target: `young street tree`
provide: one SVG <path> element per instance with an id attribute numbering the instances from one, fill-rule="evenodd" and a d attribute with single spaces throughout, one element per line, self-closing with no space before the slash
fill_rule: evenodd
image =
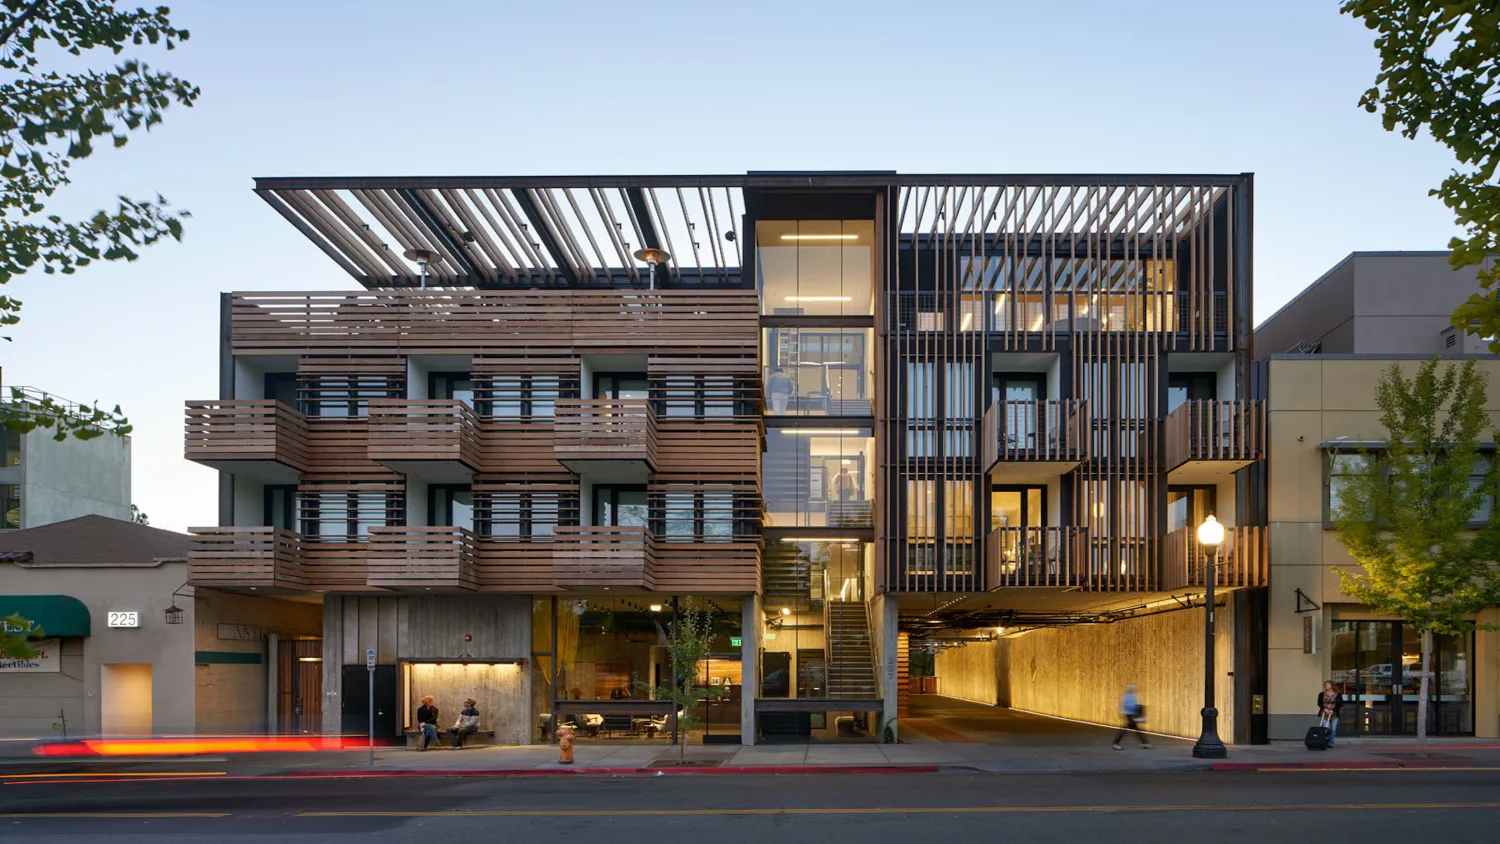
<path id="1" fill-rule="evenodd" d="M 1383 452 L 1342 456 L 1356 465 L 1331 493 L 1338 540 L 1362 568 L 1358 571 L 1338 570 L 1343 592 L 1376 610 L 1411 624 L 1421 633 L 1421 669 L 1417 720 L 1419 740 L 1426 740 L 1433 634 L 1465 634 L 1478 626 L 1469 616 L 1500 601 L 1500 575 L 1496 568 L 1500 529 L 1489 521 L 1475 526 L 1475 517 L 1495 500 L 1497 469 L 1479 450 L 1480 437 L 1490 428 L 1485 408 L 1487 383 L 1473 361 L 1444 365 L 1435 359 L 1423 363 L 1410 378 L 1394 363 L 1380 381 L 1376 398 L 1388 442 Z M 1472 479 L 1481 465 L 1483 481 Z"/>
<path id="2" fill-rule="evenodd" d="M 0 0 L 0 68 L 6 81 L 0 85 L 0 286 L 37 268 L 46 274 L 70 274 L 96 261 L 135 260 L 138 249 L 166 237 L 180 240 L 185 212 L 173 211 L 164 199 L 142 200 L 119 196 L 117 206 L 75 221 L 48 211 L 47 204 L 58 190 L 70 183 L 71 165 L 93 154 L 96 141 L 124 147 L 131 132 L 158 125 L 170 104 L 192 105 L 200 89 L 167 73 L 155 72 L 138 59 L 126 58 L 110 69 L 62 72 L 55 67 L 77 65 L 67 57 L 102 48 L 117 56 L 129 47 L 160 44 L 171 50 L 190 34 L 171 25 L 169 8 L 117 10 L 114 0 Z M 0 425 L 20 433 L 51 427 L 57 439 L 129 433 L 130 427 L 117 405 L 112 411 L 71 406 L 43 397 L 0 396 Z M 0 327 L 17 324 L 22 301 L 0 294 Z"/>
<path id="3" fill-rule="evenodd" d="M 715 697 L 717 693 L 712 686 L 698 686 L 698 673 L 704 661 L 711 655 L 714 636 L 712 614 L 699 606 L 695 599 L 688 597 L 681 602 L 674 619 L 664 631 L 669 658 L 676 681 L 675 687 L 670 683 L 654 687 L 644 686 L 658 698 L 672 701 L 678 713 L 678 730 L 681 742 L 679 749 L 679 761 L 685 761 L 685 751 L 690 730 L 697 723 L 697 707 L 699 703 Z"/>
<path id="4" fill-rule="evenodd" d="M 1491 350 L 1500 353 L 1500 267 L 1485 259 L 1500 250 L 1500 187 L 1495 174 L 1500 162 L 1500 110 L 1493 106 L 1500 93 L 1500 6 L 1495 0 L 1344 0 L 1340 12 L 1351 15 L 1376 32 L 1382 67 L 1359 103 L 1370 113 L 1380 112 L 1385 129 L 1415 139 L 1424 129 L 1452 151 L 1460 165 L 1433 192 L 1453 211 L 1465 234 L 1450 241 L 1452 268 L 1478 267 L 1477 276 L 1485 292 L 1473 296 L 1453 314 L 1453 325 L 1470 333 L 1489 338 Z"/>

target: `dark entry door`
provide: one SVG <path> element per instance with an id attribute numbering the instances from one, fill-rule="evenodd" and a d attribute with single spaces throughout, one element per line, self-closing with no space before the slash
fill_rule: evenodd
<path id="1" fill-rule="evenodd" d="M 367 736 L 369 725 L 369 682 L 368 671 L 364 665 L 345 665 L 343 669 L 341 694 L 342 704 L 341 731 L 347 737 Z M 400 737 L 398 726 L 397 665 L 376 665 L 374 681 L 374 736 L 377 744 L 394 744 Z"/>

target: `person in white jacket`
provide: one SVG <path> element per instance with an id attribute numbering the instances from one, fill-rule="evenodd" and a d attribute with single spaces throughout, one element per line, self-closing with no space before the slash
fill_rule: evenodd
<path id="1" fill-rule="evenodd" d="M 462 747 L 466 738 L 478 731 L 479 713 L 477 709 L 477 703 L 474 699 L 470 698 L 465 700 L 463 708 L 451 731 L 452 737 L 452 747 L 456 749 Z"/>

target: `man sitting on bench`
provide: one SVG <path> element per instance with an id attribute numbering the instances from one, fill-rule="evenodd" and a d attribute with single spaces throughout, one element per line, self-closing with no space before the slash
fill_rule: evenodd
<path id="1" fill-rule="evenodd" d="M 462 747 L 466 738 L 478 731 L 479 715 L 476 707 L 477 703 L 474 699 L 469 698 L 464 701 L 464 706 L 451 732 L 452 736 L 452 747 L 456 749 Z"/>

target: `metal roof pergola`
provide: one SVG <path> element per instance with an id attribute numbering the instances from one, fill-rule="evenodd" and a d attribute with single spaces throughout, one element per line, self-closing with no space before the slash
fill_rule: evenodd
<path id="1" fill-rule="evenodd" d="M 665 282 L 719 284 L 737 281 L 740 270 L 740 229 L 746 190 L 891 189 L 900 234 L 919 241 L 958 236 L 998 246 L 1003 236 L 1174 236 L 1195 227 L 1231 187 L 1249 177 L 1222 175 L 938 175 L 827 171 L 690 176 L 354 177 L 257 178 L 255 191 L 361 284 L 370 288 L 418 286 L 418 268 L 402 254 L 421 249 L 441 256 L 427 267 L 431 285 L 442 287 L 496 287 L 644 284 L 645 265 L 632 255 L 639 248 L 665 249 L 672 257 L 663 267 Z"/>

